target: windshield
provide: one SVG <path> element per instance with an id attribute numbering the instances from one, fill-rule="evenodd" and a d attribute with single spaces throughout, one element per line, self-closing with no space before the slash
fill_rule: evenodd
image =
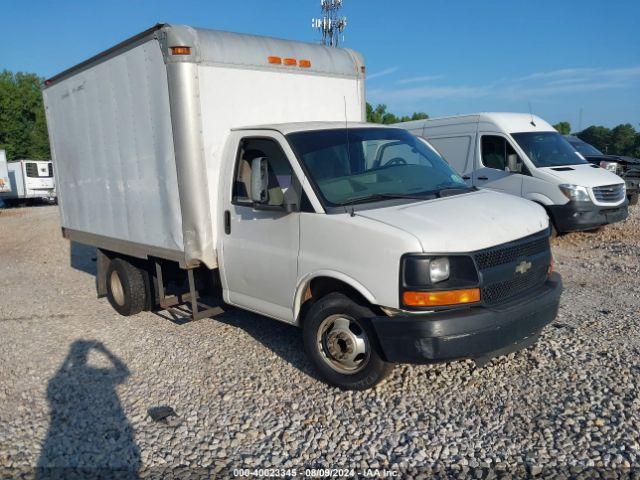
<path id="1" fill-rule="evenodd" d="M 549 167 L 584 164 L 587 163 L 575 149 L 557 132 L 528 132 L 524 133 L 512 133 L 511 135 L 519 145 L 536 167 Z"/>
<path id="2" fill-rule="evenodd" d="M 386 128 L 356 128 L 301 132 L 293 133 L 287 136 L 294 150 L 305 167 L 310 179 L 316 186 L 326 203 L 336 206 L 373 201 L 388 198 L 433 198 L 448 189 L 462 189 L 466 192 L 469 188 L 434 149 L 405 130 Z"/>
<path id="3" fill-rule="evenodd" d="M 592 155 L 602 156 L 604 154 L 593 146 L 585 142 L 577 137 L 566 137 L 566 139 L 576 150 L 582 154 L 587 156 Z"/>

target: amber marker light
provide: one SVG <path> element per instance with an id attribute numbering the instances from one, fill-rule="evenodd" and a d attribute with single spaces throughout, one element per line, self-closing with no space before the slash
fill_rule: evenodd
<path id="1" fill-rule="evenodd" d="M 480 288 L 474 288 L 472 289 L 465 289 L 445 291 L 420 292 L 412 291 L 403 292 L 403 302 L 406 306 L 419 307 L 426 307 L 445 306 L 480 302 Z"/>
<path id="2" fill-rule="evenodd" d="M 283 62 L 285 65 L 290 66 L 297 66 L 297 60 L 294 58 L 285 58 Z"/>
<path id="3" fill-rule="evenodd" d="M 171 53 L 173 55 L 190 55 L 191 53 L 191 48 L 187 46 L 172 46 L 174 47 L 170 47 Z"/>
<path id="4" fill-rule="evenodd" d="M 299 65 L 300 68 L 310 68 L 311 66 L 311 61 L 309 60 L 300 60 L 298 65 Z"/>
<path id="5" fill-rule="evenodd" d="M 281 57 L 275 56 L 269 56 L 268 59 L 268 63 L 273 64 L 282 64 L 282 60 Z"/>

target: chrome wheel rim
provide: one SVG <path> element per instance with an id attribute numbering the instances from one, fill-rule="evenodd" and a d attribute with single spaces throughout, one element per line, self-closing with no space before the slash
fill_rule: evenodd
<path id="1" fill-rule="evenodd" d="M 335 371 L 344 374 L 355 374 L 362 370 L 369 361 L 370 353 L 370 344 L 364 328 L 356 319 L 345 315 L 333 315 L 326 318 L 321 324 L 317 333 L 317 347 L 324 362 Z"/>
<path id="2" fill-rule="evenodd" d="M 118 305 L 123 306 L 125 302 L 124 288 L 123 287 L 120 279 L 115 269 L 110 276 L 110 284 L 112 296 L 114 300 Z"/>

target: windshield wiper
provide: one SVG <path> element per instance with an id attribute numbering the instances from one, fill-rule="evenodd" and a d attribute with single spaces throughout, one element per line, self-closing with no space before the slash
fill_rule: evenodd
<path id="1" fill-rule="evenodd" d="M 436 194 L 431 192 L 421 195 L 416 195 L 388 193 L 379 193 L 353 198 L 340 204 L 342 206 L 352 205 L 376 200 L 395 199 L 410 199 L 423 200 L 432 199 L 436 198 Z"/>
<path id="2" fill-rule="evenodd" d="M 461 186 L 459 187 L 449 187 L 443 188 L 438 191 L 438 197 L 445 197 L 465 193 L 472 191 L 476 191 L 478 187 L 472 186 Z"/>

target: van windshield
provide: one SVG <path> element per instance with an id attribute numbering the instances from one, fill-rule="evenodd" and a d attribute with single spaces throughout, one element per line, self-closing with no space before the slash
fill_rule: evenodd
<path id="1" fill-rule="evenodd" d="M 557 132 L 525 132 L 521 133 L 512 133 L 511 135 L 519 145 L 536 167 L 551 167 L 583 164 L 587 163 L 573 147 Z"/>
<path id="2" fill-rule="evenodd" d="M 407 131 L 391 128 L 350 128 L 290 133 L 287 137 L 293 149 L 305 168 L 308 175 L 325 202 L 330 206 L 342 206 L 398 198 L 424 199 L 437 197 L 447 189 L 447 195 L 468 192 L 469 188 L 436 151 Z"/>

